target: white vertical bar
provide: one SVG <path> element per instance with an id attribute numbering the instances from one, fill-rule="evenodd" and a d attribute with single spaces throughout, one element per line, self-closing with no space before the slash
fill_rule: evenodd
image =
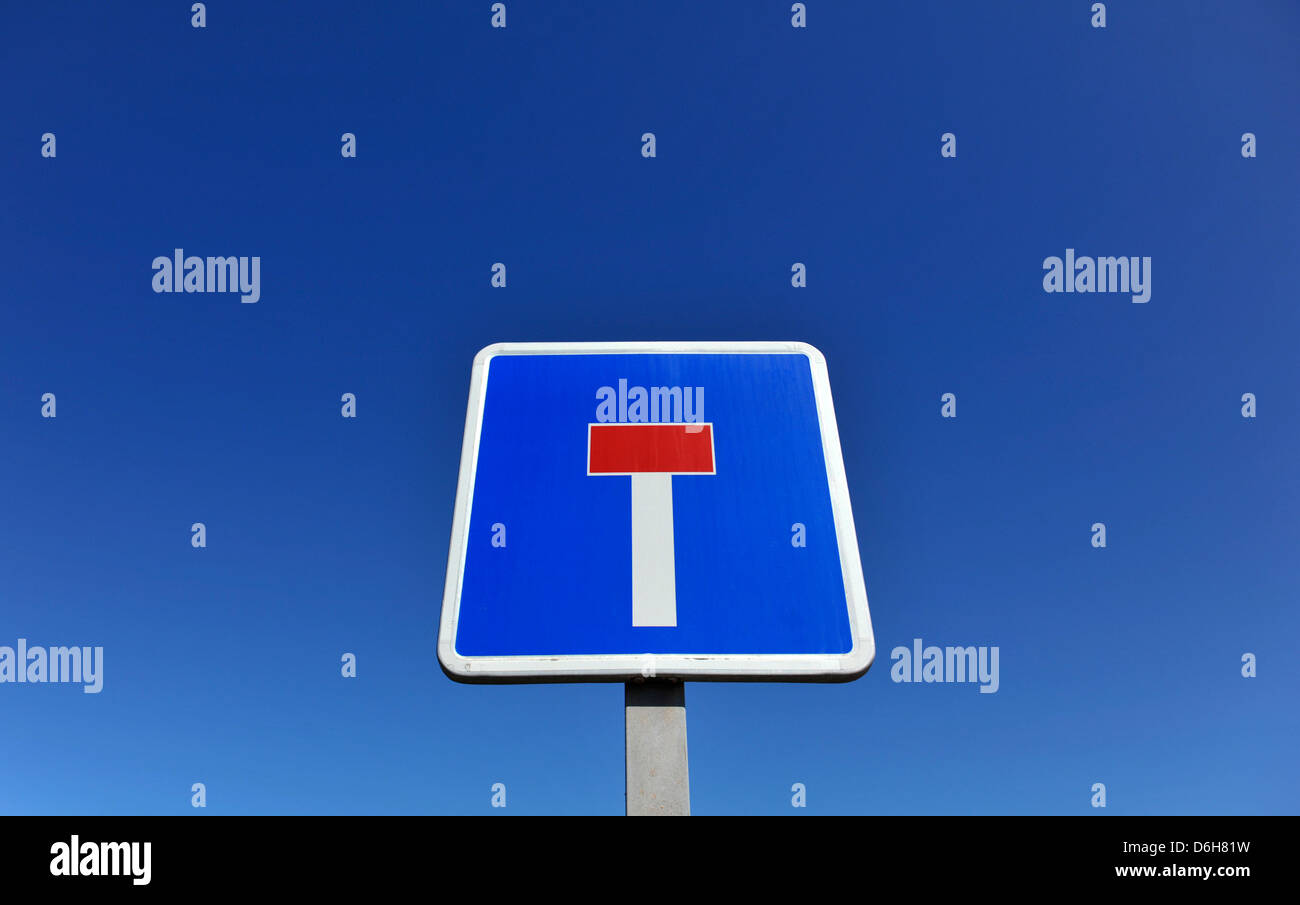
<path id="1" fill-rule="evenodd" d="M 632 473 L 631 478 L 633 627 L 676 627 L 675 570 L 671 473 Z"/>

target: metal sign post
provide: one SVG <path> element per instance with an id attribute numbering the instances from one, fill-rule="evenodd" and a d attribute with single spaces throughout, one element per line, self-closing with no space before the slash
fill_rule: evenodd
<path id="1" fill-rule="evenodd" d="M 684 686 L 682 682 L 648 680 L 625 683 L 626 783 L 626 815 L 631 816 L 690 816 L 689 783 Z"/>
<path id="2" fill-rule="evenodd" d="M 443 671 L 458 682 L 484 683 L 608 681 L 625 684 L 626 814 L 689 815 L 684 681 L 848 682 L 864 674 L 875 657 L 875 645 L 826 362 L 820 351 L 802 342 L 499 343 L 482 349 L 473 362 L 437 649 Z"/>

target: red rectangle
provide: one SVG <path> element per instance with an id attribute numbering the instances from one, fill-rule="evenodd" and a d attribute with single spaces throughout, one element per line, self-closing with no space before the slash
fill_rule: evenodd
<path id="1" fill-rule="evenodd" d="M 713 449 L 712 424 L 662 423 L 609 423 L 589 425 L 588 474 L 675 473 L 711 474 L 715 472 Z"/>

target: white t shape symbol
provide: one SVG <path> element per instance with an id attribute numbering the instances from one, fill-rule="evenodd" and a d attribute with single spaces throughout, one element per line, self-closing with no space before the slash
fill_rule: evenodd
<path id="1" fill-rule="evenodd" d="M 589 423 L 588 475 L 630 475 L 631 487 L 632 626 L 637 627 L 676 627 L 675 561 L 672 478 L 675 474 L 715 475 L 712 423 Z"/>

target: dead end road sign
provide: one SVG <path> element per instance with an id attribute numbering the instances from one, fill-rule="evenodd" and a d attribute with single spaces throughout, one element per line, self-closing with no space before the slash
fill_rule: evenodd
<path id="1" fill-rule="evenodd" d="M 438 658 L 448 676 L 464 682 L 634 681 L 644 678 L 701 680 L 845 681 L 859 677 L 871 666 L 875 648 L 825 359 L 814 347 L 798 342 L 649 342 L 641 343 L 501 343 L 482 349 L 473 365 L 438 644 Z"/>

